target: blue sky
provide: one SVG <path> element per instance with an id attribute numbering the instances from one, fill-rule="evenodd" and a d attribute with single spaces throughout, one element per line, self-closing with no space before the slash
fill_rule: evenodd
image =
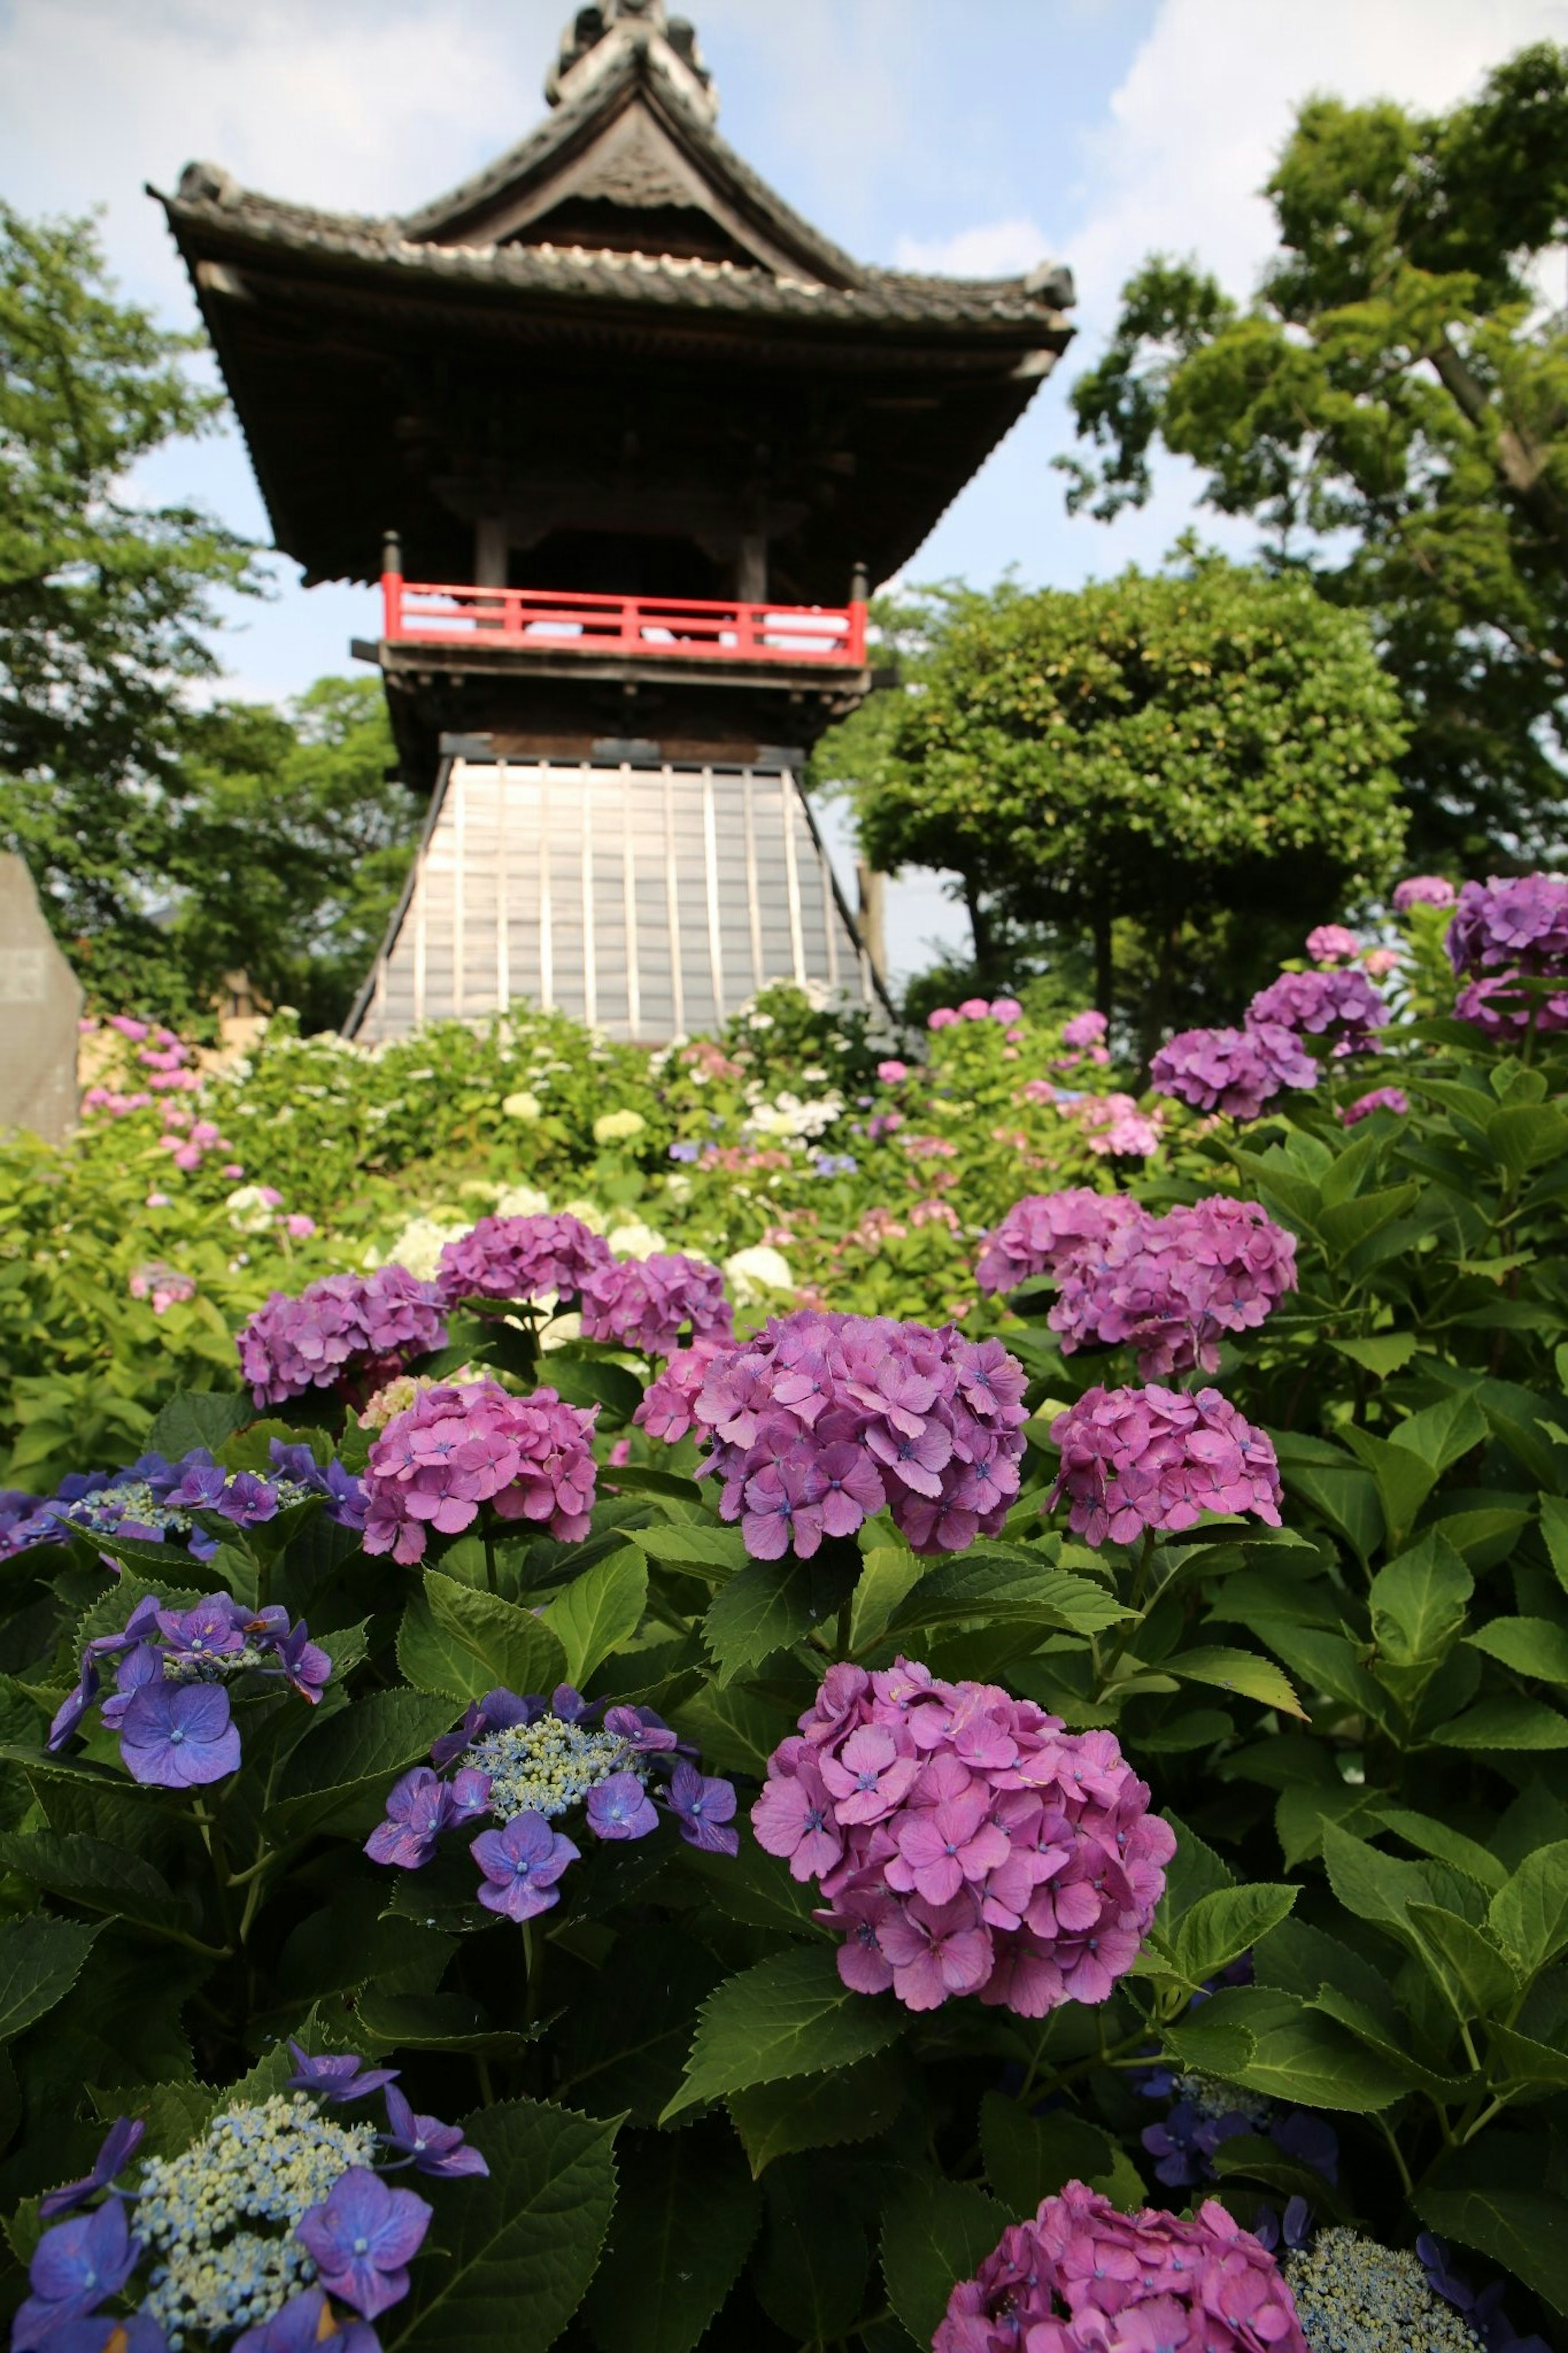
<path id="1" fill-rule="evenodd" d="M 1017 427 L 951 509 L 910 569 L 915 580 L 958 575 L 986 584 L 1013 565 L 1027 582 L 1064 586 L 1159 559 L 1193 512 L 1186 469 L 1169 466 L 1152 507 L 1110 528 L 1067 516 L 1051 458 L 1070 446 L 1064 390 L 1103 343 L 1121 282 L 1147 251 L 1194 252 L 1244 295 L 1270 246 L 1268 214 L 1256 194 L 1289 125 L 1292 105 L 1315 90 L 1440 108 L 1466 93 L 1488 67 L 1533 37 L 1568 38 L 1568 0 L 688 0 L 721 96 L 724 134 L 800 211 L 867 260 L 976 274 L 1012 272 L 1047 254 L 1073 264 L 1079 283 L 1079 342 Z M 0 0 L 0 190 L 26 212 L 102 208 L 110 259 L 125 290 L 181 326 L 195 311 L 145 181 L 170 187 L 193 155 L 222 162 L 247 185 L 331 207 L 375 211 L 412 207 L 491 158 L 537 120 L 566 0 Z M 222 645 L 229 691 L 274 698 L 348 666 L 348 638 L 374 632 L 370 592 L 298 588 L 293 565 L 277 563 L 273 600 L 237 610 Z M 147 472 L 150 493 L 199 499 L 238 532 L 264 539 L 265 519 L 236 435 L 165 452 Z M 893 963 L 907 971 L 964 930 L 933 877 L 909 876 L 889 906 Z M 1246 533 L 1208 520 L 1207 534 L 1243 553 Z"/>

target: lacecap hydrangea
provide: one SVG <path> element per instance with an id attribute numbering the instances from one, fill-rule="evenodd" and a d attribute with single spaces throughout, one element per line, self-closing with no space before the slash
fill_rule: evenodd
<path id="1" fill-rule="evenodd" d="M 364 1480 L 367 1500 L 363 1549 L 410 1565 L 423 1558 L 431 1535 L 454 1535 L 471 1526 L 485 1510 L 505 1524 L 521 1521 L 543 1525 L 559 1540 L 578 1541 L 587 1535 L 596 1486 L 591 1439 L 597 1409 L 581 1409 L 565 1403 L 548 1387 L 517 1398 L 491 1379 L 458 1386 L 438 1385 L 425 1390 L 384 1426 L 371 1447 Z"/>
<path id="2" fill-rule="evenodd" d="M 721 1517 L 740 1522 L 749 1554 L 762 1559 L 815 1555 L 825 1537 L 847 1537 L 884 1506 L 916 1551 L 957 1551 L 1000 1528 L 1020 1482 L 1026 1381 L 1022 1368 L 997 1341 L 971 1342 L 956 1330 L 879 1318 L 804 1311 L 771 1321 L 751 1339 L 704 1351 L 702 1385 L 691 1398 L 679 1356 L 650 1388 L 636 1418 L 655 1434 L 670 1434 L 689 1413 L 709 1450 L 698 1473 L 721 1481 Z"/>
<path id="3" fill-rule="evenodd" d="M 933 2340 L 935 2353 L 1314 2353 L 1302 2331 L 1290 2290 L 1274 2256 L 1216 2201 L 1206 2201 L 1191 2220 L 1152 2208 L 1127 2215 L 1078 2180 L 1043 2200 L 1035 2216 L 1008 2229 L 973 2277 L 955 2285 Z"/>
<path id="4" fill-rule="evenodd" d="M 735 1790 L 727 1780 L 701 1774 L 689 1746 L 651 1709 L 588 1701 L 572 1686 L 561 1685 L 549 1699 L 496 1689 L 470 1704 L 459 1727 L 433 1745 L 431 1766 L 412 1767 L 389 1791 L 386 1818 L 367 1841 L 365 1853 L 381 1864 L 416 1871 L 434 1859 L 444 1831 L 462 1831 L 481 1876 L 477 1896 L 486 1908 L 521 1924 L 559 1902 L 559 1880 L 582 1850 L 553 1825 L 568 1814 L 601 1842 L 637 1841 L 657 1830 L 662 1817 L 673 1820 L 686 1841 L 709 1852 L 735 1854 Z"/>
<path id="5" fill-rule="evenodd" d="M 13 2323 L 12 2353 L 84 2353 L 110 2347 L 123 2331 L 123 2353 L 175 2353 L 182 2348 L 220 2343 L 238 2353 L 308 2353 L 329 2337 L 340 2353 L 376 2353 L 372 2322 L 409 2293 L 408 2265 L 423 2245 L 433 2211 L 425 2198 L 384 2178 L 403 2169 L 448 2180 L 488 2174 L 488 2163 L 458 2127 L 416 2113 L 396 2087 L 397 2070 L 367 2068 L 352 2052 L 313 2058 L 291 2043 L 296 2069 L 280 2093 L 221 2104 L 192 2145 L 174 2157 L 143 2160 L 133 2187 L 117 2188 L 144 2137 L 141 2122 L 118 2118 L 88 2176 L 50 2193 L 39 2204 L 45 2219 L 68 2215 L 44 2232 L 30 2261 L 28 2295 Z M 328 2113 L 380 2092 L 385 2093 L 385 2126 Z M 110 2298 L 132 2304 L 129 2318 L 100 2313 Z"/>
<path id="6" fill-rule="evenodd" d="M 1092 1545 L 1133 1543 L 1146 1534 L 1179 1533 L 1196 1525 L 1203 1513 L 1250 1514 L 1278 1527 L 1282 1493 L 1273 1444 L 1213 1388 L 1188 1394 L 1152 1385 L 1142 1388 L 1092 1388 L 1052 1422 L 1050 1436 L 1061 1453 L 1058 1476 L 1046 1508 L 1053 1511 L 1065 1497 L 1069 1503 L 1069 1527 Z"/>
<path id="7" fill-rule="evenodd" d="M 119 1536 L 149 1543 L 183 1545 L 195 1561 L 208 1561 L 216 1554 L 219 1538 L 198 1516 L 208 1514 L 241 1529 L 266 1524 L 295 1506 L 320 1497 L 327 1517 L 357 1530 L 363 1526 L 364 1504 L 361 1482 L 336 1461 L 318 1465 L 307 1446 L 274 1438 L 269 1443 L 269 1469 L 265 1472 L 228 1472 L 204 1447 L 192 1450 L 175 1461 L 152 1451 L 117 1471 L 67 1474 L 52 1497 L 43 1498 L 11 1490 L 0 1491 L 0 1560 L 37 1545 Z"/>
<path id="8" fill-rule="evenodd" d="M 405 1368 L 409 1362 L 446 1345 L 447 1329 L 442 1303 L 435 1288 L 396 1265 L 386 1265 L 367 1274 L 339 1274 L 319 1279 L 296 1296 L 277 1290 L 242 1327 L 237 1341 L 241 1371 L 258 1407 L 280 1404 L 317 1389 L 370 1392 Z"/>
<path id="9" fill-rule="evenodd" d="M 911 2010 L 928 2010 L 963 1994 L 1036 2018 L 1068 2001 L 1100 2003 L 1133 1964 L 1161 1897 L 1176 1840 L 1109 1732 L 1068 1733 L 1059 1719 L 994 1685 L 941 1681 L 921 1664 L 901 1660 L 882 1672 L 843 1662 L 829 1669 L 814 1704 L 769 1759 L 767 1782 L 751 1817 L 758 1844 L 788 1861 L 792 1877 L 819 1882 L 826 1905 L 816 1916 L 843 1936 L 837 1966 L 846 1986 L 868 1995 L 889 1989 Z"/>

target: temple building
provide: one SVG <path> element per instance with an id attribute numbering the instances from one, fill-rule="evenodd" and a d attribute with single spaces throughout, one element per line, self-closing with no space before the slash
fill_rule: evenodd
<path id="1" fill-rule="evenodd" d="M 866 593 L 905 564 L 1028 401 L 1069 340 L 1070 274 L 1055 264 L 995 281 L 934 278 L 861 265 L 795 214 L 716 133 L 717 95 L 690 27 L 655 0 L 605 0 L 575 12 L 545 86 L 550 115 L 516 147 L 445 196 L 395 218 L 328 214 L 247 191 L 215 164 L 190 164 L 164 206 L 245 436 L 278 547 L 315 581 L 379 582 L 379 637 L 353 649 L 382 670 L 404 778 L 430 806 L 409 883 L 348 1027 L 369 1041 L 526 997 L 647 1043 L 714 1024 L 770 979 L 819 982 L 869 998 L 879 977 L 818 837 L 799 778 L 811 744 L 868 691 Z"/>

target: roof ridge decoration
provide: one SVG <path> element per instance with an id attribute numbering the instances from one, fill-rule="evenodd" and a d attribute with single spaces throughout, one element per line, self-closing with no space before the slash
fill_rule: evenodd
<path id="1" fill-rule="evenodd" d="M 544 97 L 552 109 L 589 92 L 627 49 L 658 43 L 661 64 L 694 111 L 710 124 L 718 114 L 718 93 L 699 47 L 694 27 L 685 17 L 668 18 L 663 0 L 600 0 L 600 4 L 580 6 L 562 32 L 557 58 L 544 82 Z"/>

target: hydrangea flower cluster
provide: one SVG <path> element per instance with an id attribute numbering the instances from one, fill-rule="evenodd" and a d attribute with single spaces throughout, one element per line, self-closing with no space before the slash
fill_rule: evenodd
<path id="1" fill-rule="evenodd" d="M 291 1506 L 321 1495 L 329 1518 L 357 1530 L 363 1525 L 364 1498 L 361 1482 L 336 1461 L 320 1467 L 306 1446 L 275 1439 L 268 1444 L 273 1475 L 225 1472 L 206 1448 L 194 1449 L 174 1463 L 159 1453 L 147 1453 L 120 1472 L 67 1474 L 52 1498 L 43 1499 L 7 1490 L 0 1496 L 0 1561 L 34 1545 L 118 1535 L 147 1542 L 183 1543 L 195 1560 L 209 1561 L 217 1550 L 217 1536 L 196 1524 L 193 1514 L 205 1510 L 241 1528 L 268 1521 Z"/>
<path id="2" fill-rule="evenodd" d="M 1153 2208 L 1125 2215 L 1079 2181 L 1068 2181 L 1059 2194 L 1045 2199 L 1034 2218 L 1009 2228 L 973 2277 L 956 2285 L 932 2343 L 939 2353 L 1310 2353 L 1291 2294 L 1274 2256 L 1215 2200 L 1206 2201 L 1191 2221 Z"/>
<path id="3" fill-rule="evenodd" d="M 1089 1009 L 1070 1018 L 1062 1027 L 1061 1037 L 1063 1045 L 1078 1053 L 1103 1045 L 1109 1028 L 1107 1017 L 1098 1010 Z"/>
<path id="4" fill-rule="evenodd" d="M 448 1307 L 468 1297 L 510 1303 L 555 1301 L 568 1305 L 578 1298 L 589 1276 L 616 1264 L 608 1244 L 574 1215 L 536 1215 L 483 1217 L 469 1231 L 447 1242 L 442 1250 L 435 1281 L 438 1295 Z"/>
<path id="5" fill-rule="evenodd" d="M 964 1000 L 956 1008 L 943 1006 L 933 1009 L 927 1018 L 927 1028 L 933 1031 L 955 1026 L 965 1021 L 993 1020 L 1007 1027 L 1016 1024 L 1022 1017 L 1023 1008 L 1018 1000 L 1009 997 L 988 1000 L 977 997 Z"/>
<path id="6" fill-rule="evenodd" d="M 285 1402 L 316 1389 L 375 1388 L 405 1368 L 407 1362 L 446 1345 L 447 1327 L 439 1293 L 398 1265 L 386 1265 L 368 1274 L 334 1274 L 311 1282 L 296 1297 L 278 1290 L 241 1329 L 237 1343 L 242 1374 L 258 1408 Z"/>
<path id="7" fill-rule="evenodd" d="M 1518 877 L 1466 882 L 1458 894 L 1455 915 L 1446 936 L 1448 956 L 1456 974 L 1500 973 L 1554 976 L 1568 973 L 1568 879 L 1541 872 Z"/>
<path id="8" fill-rule="evenodd" d="M 177 2353 L 190 2342 L 232 2341 L 235 2353 L 307 2353 L 330 2337 L 342 2353 L 376 2353 L 373 2320 L 409 2293 L 408 2263 L 424 2242 L 433 2209 L 412 2190 L 389 2186 L 384 2175 L 409 2168 L 445 2179 L 488 2175 L 488 2163 L 457 2127 L 416 2113 L 396 2086 L 397 2070 L 365 2069 L 354 2053 L 313 2058 L 290 2043 L 297 2067 L 285 2092 L 222 2107 L 190 2147 L 174 2158 L 144 2160 L 134 2189 L 115 2188 L 143 2138 L 143 2126 L 122 2117 L 112 2126 L 89 2175 L 41 2200 L 43 2216 L 71 2215 L 42 2235 L 29 2267 L 30 2293 L 13 2324 L 14 2353 L 81 2353 L 123 2331 L 126 2353 Z M 386 2129 L 326 2114 L 326 2109 L 385 2091 Z M 90 2333 L 100 2306 L 119 2296 L 139 2299 L 128 2320 L 101 2316 L 102 2334 Z"/>
<path id="9" fill-rule="evenodd" d="M 1085 1096 L 1074 1107 L 1090 1150 L 1099 1155 L 1146 1158 L 1159 1147 L 1162 1132 L 1161 1113 L 1143 1112 L 1133 1096 L 1113 1092 L 1106 1096 Z"/>
<path id="10" fill-rule="evenodd" d="M 810 1557 L 826 1537 L 847 1537 L 884 1505 L 916 1551 L 958 1551 L 1000 1528 L 1020 1482 L 1026 1375 L 997 1340 L 970 1342 L 953 1328 L 805 1310 L 770 1322 L 756 1335 L 730 1348 L 705 1350 L 704 1377 L 693 1398 L 681 1356 L 651 1385 L 635 1419 L 654 1434 L 667 1434 L 689 1411 L 709 1449 L 698 1474 L 721 1480 L 721 1517 L 741 1524 L 748 1551 L 754 1558 Z"/>
<path id="11" fill-rule="evenodd" d="M 543 1523 L 559 1540 L 578 1541 L 587 1535 L 596 1481 L 591 1441 L 597 1409 L 581 1409 L 563 1402 L 553 1388 L 541 1388 L 526 1397 L 514 1397 L 491 1379 L 429 1388 L 387 1423 L 371 1448 L 365 1477 L 367 1502 L 363 1549 L 410 1566 L 424 1557 L 430 1534 L 452 1535 L 471 1526 L 486 1505 L 501 1520 Z"/>
<path id="12" fill-rule="evenodd" d="M 1358 955 L 1359 944 L 1354 934 L 1346 927 L 1336 923 L 1328 923 L 1315 927 L 1308 935 L 1305 944 L 1306 953 L 1316 964 L 1333 965 L 1347 962 Z"/>
<path id="13" fill-rule="evenodd" d="M 1521 985 L 1521 974 L 1488 974 L 1470 982 L 1456 997 L 1454 1009 L 1457 1018 L 1469 1022 L 1495 1041 L 1524 1035 L 1532 1026 L 1542 1034 L 1568 1029 L 1568 992 L 1554 992 L 1546 996 Z"/>
<path id="14" fill-rule="evenodd" d="M 1399 2348 L 1399 2353 L 1475 2353 L 1490 2339 L 1441 2295 L 1416 2253 L 1390 2250 L 1348 2228 L 1335 2227 L 1316 2232 L 1308 2245 L 1285 2253 L 1282 2264 L 1310 2353 L 1338 2353 L 1338 2349 Z M 1526 2346 L 1510 2332 L 1504 2341 L 1523 2353 Z M 1528 2340 L 1545 2353 L 1542 2339 Z"/>
<path id="15" fill-rule="evenodd" d="M 1245 1119 L 1256 1118 L 1267 1103 L 1286 1088 L 1312 1088 L 1317 1082 L 1317 1066 L 1290 1029 L 1271 1021 L 1244 1028 L 1197 1029 L 1178 1033 L 1157 1050 L 1151 1063 L 1152 1088 L 1205 1112 L 1217 1112 Z"/>
<path id="16" fill-rule="evenodd" d="M 1155 2158 L 1155 2178 L 1167 2188 L 1192 2188 L 1218 2177 L 1213 2157 L 1226 2141 L 1242 2135 L 1267 2135 L 1286 2156 L 1321 2174 L 1331 2186 L 1337 2184 L 1340 2149 L 1337 2132 L 1322 2115 L 1282 2106 L 1272 2099 L 1202 2074 L 1159 2068 L 1139 2084 L 1143 2096 L 1170 2102 L 1165 2116 L 1142 2130 L 1142 2147 Z"/>
<path id="17" fill-rule="evenodd" d="M 1220 1334 L 1257 1328 L 1297 1282 L 1295 1238 L 1273 1223 L 1259 1205 L 1215 1196 L 1156 1218 L 1125 1197 L 1103 1197 L 1076 1189 L 1019 1201 L 988 1239 L 976 1271 L 982 1290 L 997 1290 L 1040 1272 L 1054 1276 L 1060 1293 L 1047 1321 L 1063 1337 L 1064 1354 L 1086 1345 L 1131 1345 L 1144 1379 L 1217 1366 Z"/>
<path id="18" fill-rule="evenodd" d="M 832 1666 L 799 1729 L 774 1750 L 751 1822 L 760 1845 L 788 1861 L 793 1878 L 818 1880 L 827 1903 L 817 1917 L 844 1934 L 837 1962 L 845 1985 L 863 1993 L 891 1989 L 909 2009 L 926 2011 L 963 1994 L 1036 2018 L 1068 2000 L 1101 2003 L 1133 1963 L 1161 1896 L 1175 1841 L 1109 1732 L 1067 1733 L 1059 1719 L 994 1685 L 939 1681 L 922 1665 L 902 1660 L 876 1674 L 848 1663 Z"/>
<path id="19" fill-rule="evenodd" d="M 195 1295 L 197 1285 L 195 1277 L 172 1267 L 163 1261 L 153 1260 L 140 1264 L 132 1270 L 127 1280 L 127 1288 L 131 1298 L 150 1303 L 155 1315 L 162 1317 L 171 1305 L 186 1303 Z"/>
<path id="20" fill-rule="evenodd" d="M 1342 1111 L 1341 1116 L 1343 1125 L 1352 1126 L 1378 1111 L 1386 1111 L 1397 1116 L 1406 1116 L 1410 1109 L 1409 1099 L 1402 1089 L 1391 1086 L 1373 1090 L 1356 1099 Z"/>
<path id="21" fill-rule="evenodd" d="M 584 1337 L 664 1357 L 674 1355 L 688 1331 L 695 1339 L 728 1338 L 732 1329 L 732 1315 L 721 1268 L 686 1254 L 660 1251 L 643 1259 L 615 1260 L 585 1275 L 581 1294 Z"/>
<path id="22" fill-rule="evenodd" d="M 734 1788 L 724 1779 L 703 1775 L 672 1729 L 650 1709 L 586 1701 L 573 1686 L 561 1685 L 548 1700 L 497 1688 L 470 1704 L 460 1725 L 431 1746 L 432 1766 L 412 1767 L 389 1790 L 386 1818 L 366 1842 L 365 1852 L 378 1863 L 416 1871 L 433 1860 L 443 1831 L 471 1831 L 487 1819 L 500 1825 L 472 1837 L 468 1849 L 481 1873 L 479 1900 L 486 1908 L 521 1924 L 559 1902 L 558 1880 L 582 1850 L 551 1825 L 579 1806 L 587 1831 L 603 1841 L 637 1841 L 657 1830 L 661 1810 L 673 1819 L 688 1844 L 732 1856 L 738 1850 Z"/>
<path id="23" fill-rule="evenodd" d="M 1172 1534 L 1194 1526 L 1203 1512 L 1253 1514 L 1278 1527 L 1282 1493 L 1273 1444 L 1214 1388 L 1185 1393 L 1154 1386 L 1090 1390 L 1052 1423 L 1050 1436 L 1060 1451 L 1060 1469 L 1046 1509 L 1069 1499 L 1069 1527 L 1092 1545 L 1133 1543 L 1146 1531 Z"/>
<path id="24" fill-rule="evenodd" d="M 1347 1052 L 1365 1048 L 1392 1018 L 1387 1004 L 1361 970 L 1336 968 L 1297 973 L 1287 972 L 1252 998 L 1247 1009 L 1247 1025 L 1253 1029 L 1273 1024 L 1291 1031 L 1331 1037 Z"/>
<path id="25" fill-rule="evenodd" d="M 95 1704 L 104 1725 L 119 1735 L 121 1759 L 132 1778 L 143 1784 L 179 1789 L 199 1787 L 225 1778 L 237 1768 L 242 1752 L 226 1686 L 243 1674 L 279 1680 L 314 1706 L 332 1672 L 330 1655 L 310 1641 L 303 1620 L 291 1626 L 287 1610 L 277 1605 L 248 1611 L 226 1592 L 217 1592 L 182 1610 L 167 1609 L 156 1595 L 147 1595 L 135 1607 L 122 1630 L 89 1640 L 84 1648 L 79 1680 L 51 1722 L 47 1745 L 51 1753 L 62 1749 Z M 116 1691 L 101 1697 L 101 1667 L 114 1660 Z"/>
<path id="26" fill-rule="evenodd" d="M 1443 877 L 1420 875 L 1405 879 L 1394 887 L 1392 902 L 1397 913 L 1406 913 L 1416 905 L 1426 904 L 1440 908 L 1454 906 L 1457 895 L 1453 885 Z"/>

